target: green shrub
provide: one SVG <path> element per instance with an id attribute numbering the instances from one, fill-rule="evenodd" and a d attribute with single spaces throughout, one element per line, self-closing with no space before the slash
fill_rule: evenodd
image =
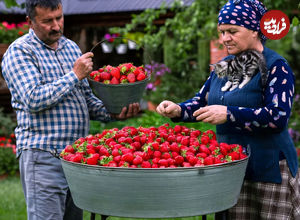
<path id="1" fill-rule="evenodd" d="M 11 175 L 13 175 L 17 173 L 19 169 L 19 165 L 12 147 L 0 147 L 0 175 L 6 174 Z"/>
<path id="2" fill-rule="evenodd" d="M 138 116 L 133 118 L 122 121 L 116 121 L 107 123 L 103 123 L 96 121 L 91 121 L 90 130 L 90 134 L 93 134 L 100 133 L 105 129 L 117 128 L 121 129 L 125 126 L 132 126 L 137 127 L 141 126 L 144 127 L 148 127 L 152 126 L 157 127 L 165 123 L 169 123 L 173 128 L 176 124 L 185 125 L 186 127 L 193 128 L 203 131 L 205 131 L 209 129 L 211 129 L 215 131 L 215 126 L 205 123 L 198 122 L 192 123 L 186 123 L 182 122 L 178 123 L 173 122 L 168 118 L 162 116 L 155 112 L 150 111 L 146 110 L 145 112 Z"/>

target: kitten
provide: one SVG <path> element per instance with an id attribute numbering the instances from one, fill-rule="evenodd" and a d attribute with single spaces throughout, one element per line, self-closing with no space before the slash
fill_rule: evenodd
<path id="1" fill-rule="evenodd" d="M 226 91 L 229 89 L 231 91 L 238 87 L 241 88 L 240 89 L 246 85 L 257 72 L 257 68 L 261 74 L 262 85 L 264 88 L 267 80 L 267 72 L 266 63 L 263 54 L 255 50 L 247 50 L 237 54 L 234 58 L 227 60 L 223 60 L 217 63 L 212 65 L 216 74 L 220 78 L 227 76 L 228 81 L 225 84 L 221 89 L 222 91 Z"/>

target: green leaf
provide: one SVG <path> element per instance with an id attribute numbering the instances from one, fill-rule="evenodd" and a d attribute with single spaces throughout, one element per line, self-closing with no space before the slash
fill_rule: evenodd
<path id="1" fill-rule="evenodd" d="M 19 7 L 18 3 L 14 0 L 4 0 L 4 2 L 7 8 L 15 7 Z"/>
<path id="2" fill-rule="evenodd" d="M 299 19 L 296 17 L 295 16 L 292 20 L 293 27 L 294 26 L 295 26 L 299 25 Z"/>

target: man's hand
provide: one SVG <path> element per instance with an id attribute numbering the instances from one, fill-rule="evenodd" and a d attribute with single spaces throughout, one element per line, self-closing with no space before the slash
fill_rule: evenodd
<path id="1" fill-rule="evenodd" d="M 118 120 L 124 120 L 135 116 L 139 113 L 140 109 L 140 107 L 139 103 L 133 103 L 128 106 L 128 110 L 127 107 L 123 107 L 123 108 L 120 114 L 119 115 L 113 114 L 111 114 L 112 118 L 114 118 Z"/>
<path id="2" fill-rule="evenodd" d="M 88 76 L 92 71 L 93 69 L 93 65 L 92 58 L 94 55 L 92 52 L 88 52 L 84 54 L 75 61 L 73 68 L 74 73 L 75 73 L 79 80 L 81 80 Z"/>
<path id="3" fill-rule="evenodd" d="M 171 101 L 166 100 L 162 102 L 157 106 L 156 110 L 160 115 L 171 118 L 180 117 L 181 113 L 181 107 L 173 102 Z"/>
<path id="4" fill-rule="evenodd" d="M 193 114 L 194 117 L 196 117 L 196 120 L 216 125 L 225 123 L 227 120 L 227 106 L 219 105 L 211 105 L 198 109 L 200 110 L 196 110 Z"/>

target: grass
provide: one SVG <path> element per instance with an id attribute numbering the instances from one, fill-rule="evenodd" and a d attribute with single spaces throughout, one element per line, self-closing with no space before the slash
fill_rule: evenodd
<path id="1" fill-rule="evenodd" d="M 146 110 L 145 112 L 136 117 L 122 121 L 117 121 L 106 123 L 102 123 L 98 121 L 91 121 L 90 132 L 91 134 L 95 134 L 100 132 L 104 130 L 105 129 L 115 128 L 119 128 L 119 129 L 125 126 L 129 126 L 140 127 L 138 126 L 148 127 L 152 126 L 157 127 L 165 123 L 169 123 L 173 128 L 176 124 L 187 126 L 185 127 L 194 128 L 203 131 L 205 131 L 209 129 L 211 129 L 215 131 L 215 126 L 207 123 L 198 122 L 188 123 L 179 122 L 179 123 L 172 122 L 169 118 L 163 117 L 157 113 L 156 112 L 148 111 Z"/>

